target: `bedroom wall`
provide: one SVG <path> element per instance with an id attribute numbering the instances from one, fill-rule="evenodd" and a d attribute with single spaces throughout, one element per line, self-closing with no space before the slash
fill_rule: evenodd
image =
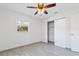
<path id="1" fill-rule="evenodd" d="M 42 27 L 41 23 L 41 20 L 33 19 L 30 17 L 30 18 L 26 15 L 24 15 L 20 13 L 14 12 L 4 8 L 0 8 L 0 51 L 1 51 L 12 48 L 21 46 L 33 43 L 38 42 L 42 40 L 42 30 L 41 25 Z M 19 20 L 22 21 L 29 22 L 28 32 L 18 32 L 16 31 L 17 27 L 17 23 Z"/>

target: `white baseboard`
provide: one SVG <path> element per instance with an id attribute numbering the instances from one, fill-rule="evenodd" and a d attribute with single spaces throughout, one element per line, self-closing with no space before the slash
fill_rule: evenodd
<path id="1" fill-rule="evenodd" d="M 30 41 L 26 43 L 22 44 L 18 45 L 20 44 L 9 47 L 2 49 L 0 49 L 0 52 L 11 49 L 19 47 L 26 45 L 33 44 L 38 42 L 42 42 L 41 41 L 35 40 L 34 41 Z M 7 45 L 6 44 L 6 46 L 7 46 Z"/>

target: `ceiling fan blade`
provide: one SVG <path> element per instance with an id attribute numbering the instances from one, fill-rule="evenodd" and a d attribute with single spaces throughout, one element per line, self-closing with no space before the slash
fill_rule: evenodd
<path id="1" fill-rule="evenodd" d="M 47 5 L 46 4 L 45 8 L 48 8 L 56 6 L 56 3 L 51 4 Z"/>
<path id="2" fill-rule="evenodd" d="M 32 6 L 31 6 L 27 6 L 27 8 L 37 8 Z"/>
<path id="3" fill-rule="evenodd" d="M 46 14 L 48 14 L 48 12 L 46 11 L 43 12 Z"/>
<path id="4" fill-rule="evenodd" d="M 39 12 L 37 11 L 33 14 L 35 15 Z"/>

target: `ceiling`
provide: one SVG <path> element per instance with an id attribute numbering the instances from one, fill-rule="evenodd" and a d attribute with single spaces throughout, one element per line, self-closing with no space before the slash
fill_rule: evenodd
<path id="1" fill-rule="evenodd" d="M 0 7 L 6 8 L 11 10 L 17 12 L 27 15 L 29 17 L 37 19 L 46 19 L 54 15 L 62 13 L 66 13 L 70 14 L 71 12 L 75 12 L 75 10 L 79 10 L 79 3 L 57 3 L 56 7 L 54 7 L 47 9 L 47 10 L 49 14 L 47 15 L 43 14 L 43 15 L 36 14 L 38 15 L 34 15 L 35 9 L 30 9 L 25 7 L 28 6 L 36 6 L 36 4 L 34 3 L 0 3 Z"/>

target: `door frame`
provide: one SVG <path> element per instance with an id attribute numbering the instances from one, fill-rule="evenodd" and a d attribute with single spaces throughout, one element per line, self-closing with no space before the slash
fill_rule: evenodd
<path id="1" fill-rule="evenodd" d="M 54 42 L 49 41 L 49 23 L 53 22 L 54 24 L 54 20 L 50 21 L 48 21 L 47 24 L 47 42 L 49 43 L 50 42 L 54 44 Z"/>
<path id="2" fill-rule="evenodd" d="M 48 43 L 48 22 L 54 21 L 55 22 L 57 20 L 59 20 L 67 17 L 60 17 L 58 18 L 52 18 L 46 21 L 45 22 L 45 27 L 46 31 L 45 29 L 46 33 L 45 35 L 46 39 L 44 42 Z M 54 22 L 54 24 L 55 24 L 55 23 Z"/>

